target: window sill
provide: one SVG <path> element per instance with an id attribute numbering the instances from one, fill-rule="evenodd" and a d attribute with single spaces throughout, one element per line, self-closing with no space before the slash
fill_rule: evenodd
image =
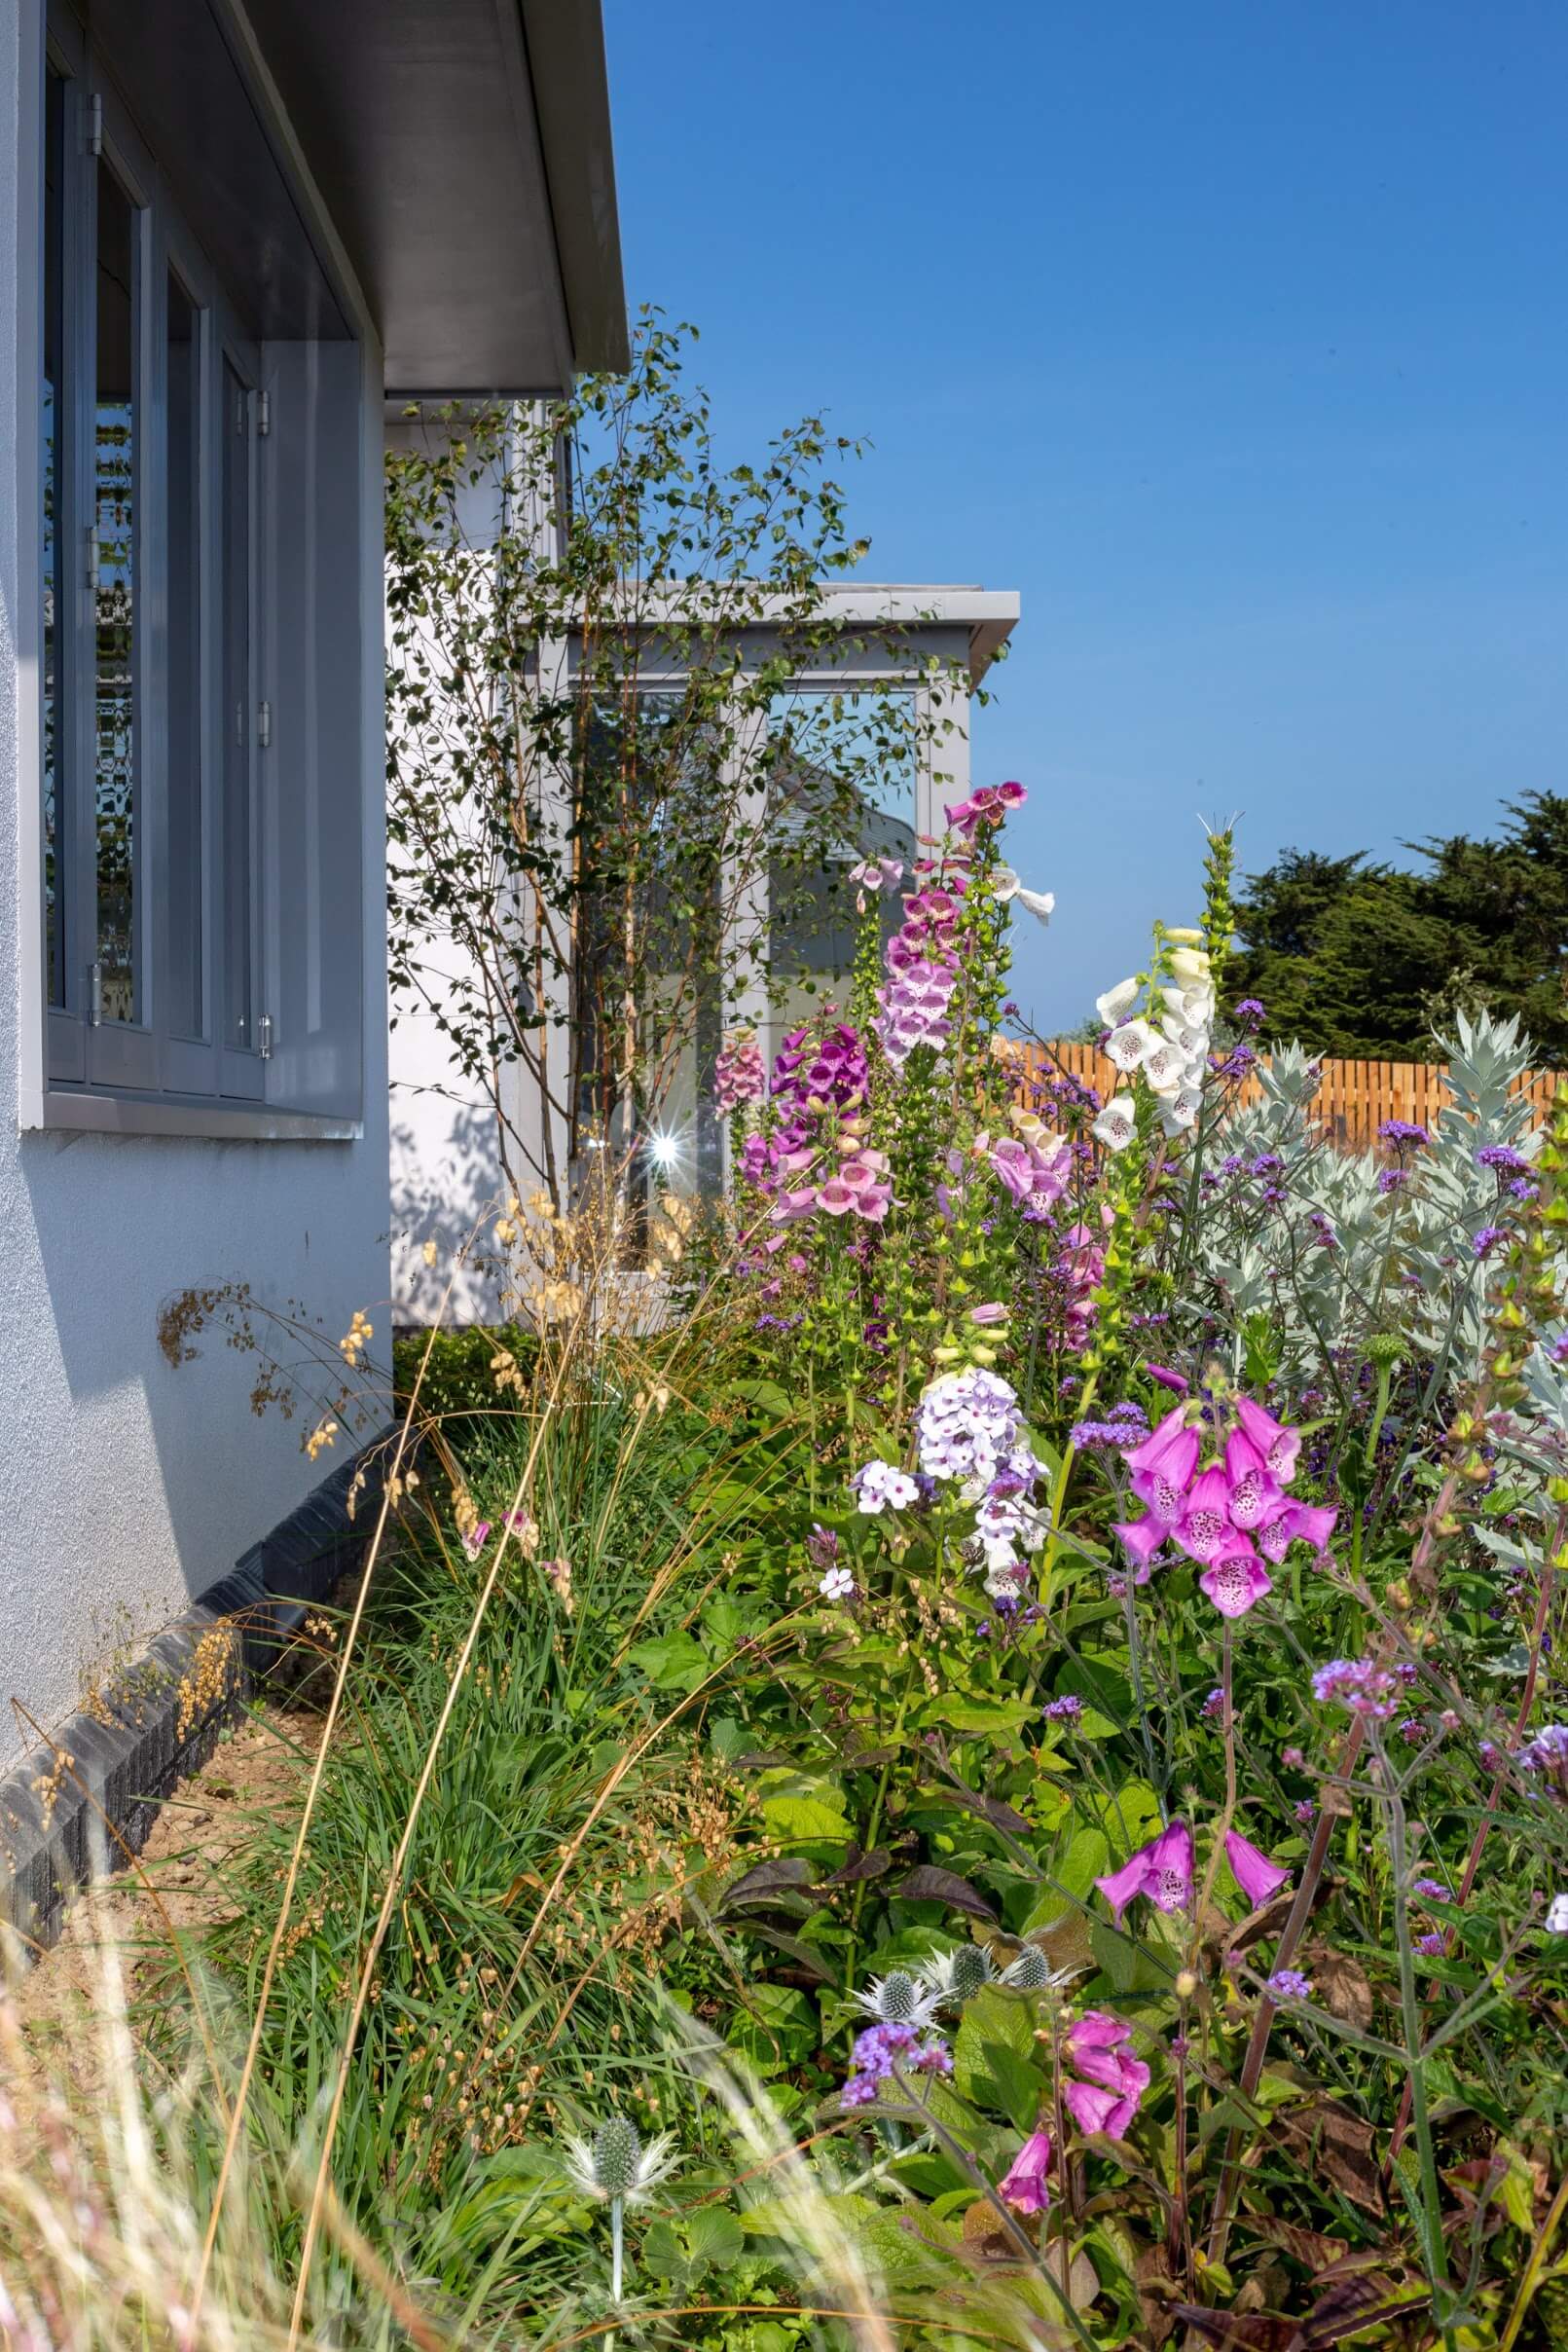
<path id="1" fill-rule="evenodd" d="M 181 1099 L 169 1096 L 97 1092 L 53 1087 L 23 1099 L 19 1123 L 23 1131 L 67 1131 L 254 1141 L 284 1140 L 337 1142 L 361 1140 L 364 1134 L 363 1121 L 279 1112 L 261 1105 Z"/>

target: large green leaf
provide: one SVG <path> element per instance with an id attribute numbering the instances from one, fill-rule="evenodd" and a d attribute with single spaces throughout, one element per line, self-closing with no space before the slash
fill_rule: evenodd
<path id="1" fill-rule="evenodd" d="M 688 1693 L 697 1688 L 711 1672 L 711 1663 L 698 1641 L 688 1634 L 677 1632 L 639 1643 L 629 1652 L 629 1662 L 640 1671 L 656 1690 Z"/>

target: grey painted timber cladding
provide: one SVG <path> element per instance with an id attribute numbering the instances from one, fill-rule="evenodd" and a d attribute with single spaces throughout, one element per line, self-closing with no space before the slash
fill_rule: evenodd
<path id="1" fill-rule="evenodd" d="M 79 1712 L 0 1782 L 0 1913 L 29 1954 L 57 1940 L 72 1894 L 104 1869 L 121 1869 L 143 1846 L 164 1799 L 212 1753 L 220 1733 L 276 1660 L 288 1635 L 364 1555 L 381 1491 L 374 1471 L 384 1442 L 381 1439 L 340 1467 L 113 1679 L 91 1712 Z M 367 1473 L 352 1521 L 347 1511 L 348 1488 L 362 1467 Z"/>

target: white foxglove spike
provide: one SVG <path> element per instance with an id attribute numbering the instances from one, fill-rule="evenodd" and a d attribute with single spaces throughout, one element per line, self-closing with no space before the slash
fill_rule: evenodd
<path id="1" fill-rule="evenodd" d="M 1139 984 L 1137 978 L 1128 978 L 1118 983 L 1096 999 L 1096 1011 L 1102 1021 L 1109 1025 L 1114 1025 L 1130 1009 L 1138 996 Z"/>
<path id="2" fill-rule="evenodd" d="M 1111 1151 L 1119 1153 L 1132 1141 L 1136 1132 L 1136 1105 L 1132 1095 L 1119 1094 L 1106 1105 L 1093 1124 L 1092 1132 Z"/>

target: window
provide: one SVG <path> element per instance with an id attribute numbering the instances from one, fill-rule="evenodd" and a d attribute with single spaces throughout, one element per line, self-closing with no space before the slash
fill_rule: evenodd
<path id="1" fill-rule="evenodd" d="M 222 282 L 74 19 L 53 14 L 42 99 L 38 464 L 41 987 L 46 1034 L 43 1123 L 180 1125 L 84 1107 L 116 1101 L 182 1106 L 211 1133 L 326 1131 L 253 1121 L 258 1106 L 336 1124 L 360 1112 L 364 802 L 362 447 L 368 410 L 358 349 L 350 339 L 257 342 L 250 327 L 269 313 L 267 290 Z"/>

